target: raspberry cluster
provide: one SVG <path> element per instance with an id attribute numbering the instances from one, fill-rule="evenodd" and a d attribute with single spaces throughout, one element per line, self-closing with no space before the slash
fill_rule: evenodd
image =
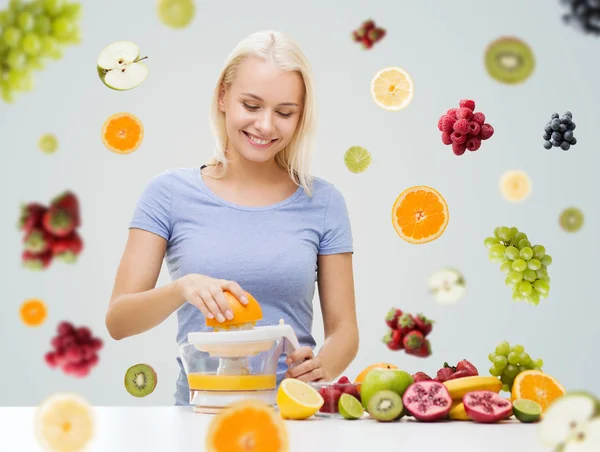
<path id="1" fill-rule="evenodd" d="M 379 42 L 386 34 L 386 30 L 381 27 L 377 27 L 375 23 L 371 18 L 362 24 L 359 28 L 353 30 L 352 35 L 353 40 L 358 43 L 361 43 L 363 49 L 371 49 L 375 43 Z"/>
<path id="2" fill-rule="evenodd" d="M 359 401 L 361 401 L 360 393 L 357 384 L 352 383 L 346 376 L 341 376 L 334 384 L 328 383 L 318 388 L 318 391 L 324 399 L 324 403 L 319 411 L 323 413 L 339 413 L 339 398 L 345 393 L 352 395 Z"/>
<path id="3" fill-rule="evenodd" d="M 446 145 L 451 145 L 455 155 L 459 156 L 464 154 L 467 149 L 472 152 L 476 151 L 480 148 L 482 140 L 488 140 L 494 133 L 494 129 L 490 124 L 485 122 L 486 116 L 481 112 L 475 112 L 475 104 L 474 100 L 464 99 L 459 101 L 459 108 L 453 108 L 448 110 L 445 114 L 441 116 L 438 122 L 438 128 L 442 133 L 442 142 Z"/>
<path id="4" fill-rule="evenodd" d="M 577 142 L 573 132 L 575 130 L 576 126 L 572 119 L 572 113 L 568 111 L 561 116 L 557 113 L 553 113 L 550 120 L 545 125 L 543 138 L 545 140 L 543 145 L 545 149 L 549 150 L 553 147 L 559 147 L 565 151 L 569 150 L 571 146 L 576 144 Z"/>
<path id="5" fill-rule="evenodd" d="M 390 350 L 396 351 L 401 350 L 405 350 L 406 354 L 419 357 L 427 357 L 431 355 L 431 346 L 430 341 L 426 337 L 431 333 L 434 322 L 420 313 L 416 315 L 405 313 L 400 309 L 396 308 L 392 308 L 387 314 L 385 318 L 386 325 L 391 329 L 383 336 L 382 340 Z"/>
<path id="6" fill-rule="evenodd" d="M 93 336 L 90 329 L 84 326 L 76 327 L 70 322 L 64 321 L 57 326 L 57 335 L 51 339 L 51 343 L 53 350 L 45 354 L 44 358 L 47 365 L 53 368 L 60 367 L 65 374 L 81 378 L 88 376 L 91 370 L 99 362 L 98 352 L 103 348 L 103 341 L 99 338 Z"/>
<path id="7" fill-rule="evenodd" d="M 561 0 L 561 4 L 568 6 L 570 11 L 562 16 L 564 22 L 568 25 L 578 29 L 585 34 L 589 34 L 600 35 L 600 0 Z"/>
<path id="8" fill-rule="evenodd" d="M 46 270 L 55 258 L 66 263 L 75 263 L 83 248 L 83 242 L 76 229 L 81 225 L 79 203 L 77 197 L 70 191 L 66 191 L 52 199 L 49 206 L 34 202 L 22 204 L 19 220 L 17 225 L 18 229 L 24 233 L 23 242 L 22 266 L 30 270 Z"/>

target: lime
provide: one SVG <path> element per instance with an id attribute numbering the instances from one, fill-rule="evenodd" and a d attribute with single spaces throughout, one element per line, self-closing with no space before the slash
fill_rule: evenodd
<path id="1" fill-rule="evenodd" d="M 360 146 L 351 146 L 345 153 L 344 158 L 344 162 L 346 166 L 351 172 L 356 173 L 360 173 L 366 170 L 370 166 L 371 162 L 371 156 L 369 152 L 364 148 Z"/>
<path id="2" fill-rule="evenodd" d="M 52 154 L 57 150 L 58 146 L 58 140 L 56 136 L 52 134 L 48 133 L 41 136 L 38 142 L 38 145 L 41 151 L 47 154 Z"/>
<path id="3" fill-rule="evenodd" d="M 542 412 L 542 408 L 540 404 L 534 401 L 525 399 L 518 399 L 513 401 L 513 412 L 516 418 L 521 422 L 526 423 L 535 422 L 539 420 L 541 416 Z"/>
<path id="4" fill-rule="evenodd" d="M 353 420 L 358 419 L 364 415 L 364 409 L 360 401 L 355 397 L 347 393 L 343 393 L 339 399 L 338 404 L 338 409 L 340 414 L 344 419 Z"/>

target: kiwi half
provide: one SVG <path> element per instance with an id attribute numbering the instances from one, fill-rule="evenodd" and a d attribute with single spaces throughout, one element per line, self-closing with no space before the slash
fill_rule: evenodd
<path id="1" fill-rule="evenodd" d="M 369 415 L 378 421 L 385 422 L 394 421 L 400 419 L 404 413 L 404 407 L 401 396 L 395 392 L 390 390 L 381 390 L 373 395 L 368 402 L 367 411 Z"/>
<path id="2" fill-rule="evenodd" d="M 126 389 L 131 395 L 139 398 L 147 396 L 153 392 L 157 385 L 157 374 L 153 368 L 149 365 L 141 363 L 132 366 L 125 372 L 124 383 Z"/>
<path id="3" fill-rule="evenodd" d="M 523 82 L 529 78 L 534 71 L 536 65 L 534 55 L 530 47 L 523 41 L 515 37 L 502 37 L 488 44 L 485 53 L 485 67 L 490 76 L 501 83 L 510 84 L 518 84 Z"/>

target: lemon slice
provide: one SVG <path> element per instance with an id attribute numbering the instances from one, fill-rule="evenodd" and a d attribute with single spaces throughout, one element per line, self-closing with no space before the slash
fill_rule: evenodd
<path id="1" fill-rule="evenodd" d="M 375 103 L 380 107 L 389 111 L 398 111 L 403 109 L 409 105 L 413 98 L 414 94 L 414 84 L 412 79 L 408 73 L 399 67 L 387 67 L 378 71 L 372 79 L 370 88 L 372 97 Z"/>
<path id="2" fill-rule="evenodd" d="M 53 452 L 81 452 L 88 446 L 94 435 L 95 420 L 92 412 L 92 408 L 86 400 L 76 394 L 68 393 L 57 393 L 44 400 L 37 409 L 34 423 L 35 435 L 42 448 Z"/>
<path id="3" fill-rule="evenodd" d="M 360 146 L 351 146 L 345 153 L 344 158 L 344 162 L 349 171 L 356 173 L 360 173 L 365 171 L 370 165 L 372 161 L 371 154 L 364 148 Z"/>
<path id="4" fill-rule="evenodd" d="M 317 413 L 324 403 L 324 399 L 318 391 L 307 383 L 294 378 L 285 378 L 281 383 L 277 392 L 276 400 L 281 416 L 285 419 L 289 419 L 302 420 L 310 417 Z"/>
<path id="5" fill-rule="evenodd" d="M 512 202 L 519 202 L 524 200 L 531 194 L 531 180 L 525 172 L 520 170 L 509 170 L 501 177 L 500 184 L 500 190 L 505 199 Z"/>

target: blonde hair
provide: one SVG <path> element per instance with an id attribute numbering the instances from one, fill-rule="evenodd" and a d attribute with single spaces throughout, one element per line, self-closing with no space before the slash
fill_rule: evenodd
<path id="1" fill-rule="evenodd" d="M 252 34 L 240 41 L 226 59 L 214 89 L 210 109 L 210 122 L 212 131 L 216 141 L 216 148 L 212 159 L 212 163 L 220 162 L 226 171 L 227 161 L 225 150 L 228 139 L 225 124 L 225 114 L 219 110 L 219 96 L 221 88 L 229 89 L 241 64 L 249 57 L 253 57 L 274 63 L 280 70 L 299 72 L 302 77 L 305 89 L 304 96 L 304 104 L 301 109 L 301 116 L 291 141 L 275 156 L 276 163 L 281 167 L 287 170 L 292 180 L 303 187 L 308 196 L 312 196 L 312 177 L 310 173 L 310 167 L 313 141 L 316 129 L 316 104 L 312 72 L 309 62 L 297 43 L 289 36 L 277 31 L 261 31 Z"/>

